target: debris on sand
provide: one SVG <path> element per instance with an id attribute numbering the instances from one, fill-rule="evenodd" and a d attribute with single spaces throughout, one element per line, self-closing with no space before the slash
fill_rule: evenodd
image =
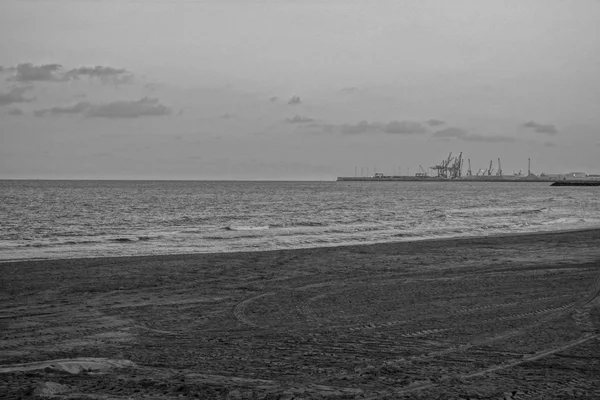
<path id="1" fill-rule="evenodd" d="M 76 358 L 74 359 L 62 359 L 28 363 L 24 364 L 19 364 L 7 365 L 0 368 L 0 373 L 31 371 L 46 369 L 74 374 L 91 371 L 101 371 L 116 368 L 120 368 L 131 367 L 135 365 L 132 361 L 126 360 L 118 360 L 102 358 Z"/>
<path id="2" fill-rule="evenodd" d="M 68 386 L 64 385 L 54 382 L 43 382 L 38 385 L 32 394 L 37 397 L 52 397 L 63 394 L 68 393 L 72 389 Z"/>

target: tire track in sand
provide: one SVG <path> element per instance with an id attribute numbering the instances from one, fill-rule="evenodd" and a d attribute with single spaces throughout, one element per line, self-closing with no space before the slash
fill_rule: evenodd
<path id="1" fill-rule="evenodd" d="M 233 317 L 240 322 L 245 325 L 252 327 L 260 327 L 249 319 L 246 314 L 246 309 L 252 302 L 261 298 L 274 295 L 277 292 L 268 292 L 255 296 L 251 297 L 240 302 L 233 308 Z"/>
<path id="2" fill-rule="evenodd" d="M 598 273 L 592 284 L 592 290 L 589 296 L 577 310 L 573 314 L 573 318 L 576 324 L 583 332 L 592 333 L 597 333 L 600 331 L 600 327 L 595 324 L 591 317 L 591 310 L 597 307 L 600 302 L 600 273 Z"/>
<path id="3" fill-rule="evenodd" d="M 505 332 L 482 341 L 475 341 L 466 345 L 428 354 L 427 358 L 438 355 L 442 355 L 457 351 L 463 351 L 474 346 L 484 344 L 516 335 L 527 329 L 541 324 L 553 318 L 556 313 L 564 312 L 570 309 L 574 309 L 574 315 L 581 310 L 588 310 L 588 311 L 582 311 L 580 315 L 589 316 L 589 309 L 600 299 L 600 271 L 599 271 L 592 285 L 591 292 L 582 300 L 573 304 L 568 307 L 562 307 L 555 313 L 550 314 L 527 326 Z M 502 370 L 512 368 L 525 363 L 538 360 L 566 350 L 580 345 L 589 341 L 599 339 L 600 333 L 591 333 L 587 332 L 580 338 L 570 341 L 565 344 L 540 351 L 532 355 L 526 355 L 521 359 L 499 364 L 472 372 L 459 375 L 457 379 L 466 379 L 479 377 Z M 453 378 L 443 379 L 438 382 L 429 382 L 407 388 L 393 390 L 388 393 L 390 395 L 397 395 L 436 387 Z M 590 317 L 585 321 L 595 327 Z M 370 400 L 376 397 L 369 397 Z"/>
<path id="4" fill-rule="evenodd" d="M 479 377 L 502 370 L 512 368 L 516 366 L 543 358 L 582 344 L 591 340 L 599 338 L 600 334 L 588 334 L 583 337 L 558 347 L 547 349 L 530 356 L 523 357 L 523 359 L 496 365 L 485 369 L 465 374 L 461 374 L 453 379 L 466 379 Z M 442 379 L 438 382 L 431 382 L 391 391 L 385 394 L 390 396 L 394 396 L 441 386 L 445 382 L 453 378 L 448 378 L 446 379 Z M 380 398 L 381 393 L 374 397 L 367 397 L 367 399 L 376 399 Z"/>

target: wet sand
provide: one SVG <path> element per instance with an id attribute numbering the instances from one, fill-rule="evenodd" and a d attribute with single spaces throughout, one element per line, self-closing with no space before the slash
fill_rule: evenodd
<path id="1" fill-rule="evenodd" d="M 474 398 L 507 399 L 600 398 L 600 229 L 586 231 L 266 252 L 40 261 L 0 264 L 0 398 L 11 399 L 53 395 L 57 398 L 114 399 L 163 398 L 244 399 L 385 398 Z"/>

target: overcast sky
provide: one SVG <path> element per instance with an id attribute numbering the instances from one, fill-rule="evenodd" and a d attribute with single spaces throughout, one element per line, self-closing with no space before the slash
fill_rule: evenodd
<path id="1" fill-rule="evenodd" d="M 527 169 L 527 158 L 531 156 L 533 173 L 556 173 L 572 171 L 600 172 L 600 1 L 592 0 L 390 0 L 288 0 L 266 1 L 238 0 L 54 0 L 20 1 L 0 0 L 0 178 L 205 179 L 310 179 L 331 180 L 340 175 L 354 175 L 355 167 L 391 173 L 430 167 L 452 152 L 471 159 L 474 171 L 501 157 L 505 173 Z"/>

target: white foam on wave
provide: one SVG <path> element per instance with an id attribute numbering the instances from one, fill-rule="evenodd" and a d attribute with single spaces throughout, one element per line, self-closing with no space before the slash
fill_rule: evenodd
<path id="1" fill-rule="evenodd" d="M 541 223 L 544 225 L 554 225 L 563 224 L 567 225 L 574 224 L 579 224 L 589 222 L 584 219 L 585 218 L 573 217 L 563 217 L 543 222 Z"/>

